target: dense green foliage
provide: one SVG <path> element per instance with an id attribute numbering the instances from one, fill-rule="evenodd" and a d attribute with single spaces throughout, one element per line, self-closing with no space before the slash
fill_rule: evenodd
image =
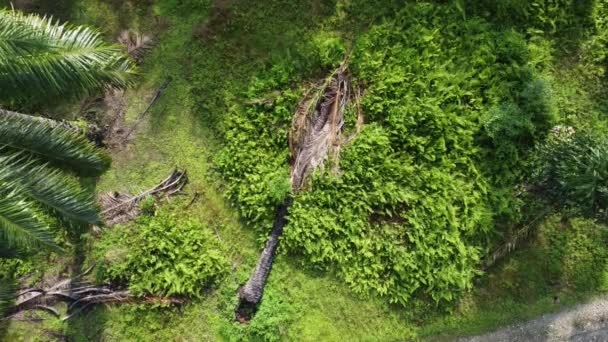
<path id="1" fill-rule="evenodd" d="M 426 4 L 408 5 L 391 21 L 373 27 L 356 42 L 352 58 L 353 74 L 366 91 L 361 103 L 368 123 L 352 144 L 342 149 L 339 177 L 322 172 L 315 176 L 312 188 L 296 196 L 284 237 L 284 246 L 290 252 L 306 255 L 306 261 L 321 266 L 337 265 L 340 274 L 357 293 L 377 292 L 395 302 L 405 303 L 413 296 L 427 296 L 438 302 L 453 300 L 458 293 L 469 288 L 484 248 L 480 243 L 493 228 L 493 201 L 512 202 L 513 198 L 493 198 L 494 187 L 513 186 L 521 173 L 495 169 L 496 162 L 504 169 L 518 167 L 533 142 L 544 136 L 555 120 L 555 112 L 547 86 L 528 62 L 530 55 L 524 36 L 510 30 L 496 30 L 482 19 L 463 20 L 455 7 Z M 231 183 L 231 194 L 250 223 L 268 225 L 280 197 L 273 196 L 281 181 L 287 177 L 289 154 L 286 137 L 300 92 L 292 92 L 288 82 L 301 75 L 296 66 L 275 64 L 265 76 L 265 82 L 254 82 L 248 93 L 249 98 L 267 97 L 270 91 L 284 89 L 271 103 L 238 109 L 225 120 L 227 146 L 217 162 Z"/>
<path id="2" fill-rule="evenodd" d="M 572 128 L 559 127 L 558 131 L 539 148 L 536 170 L 539 171 L 535 178 L 539 191 L 543 191 L 544 197 L 560 205 L 573 209 L 581 214 L 594 216 L 595 214 L 605 220 L 607 214 L 605 209 L 608 202 L 608 140 L 602 135 L 585 132 L 574 133 Z"/>
<path id="3" fill-rule="evenodd" d="M 162 296 L 199 296 L 204 288 L 210 285 L 226 272 L 227 262 L 217 241 L 209 227 L 192 219 L 180 219 L 175 215 L 164 209 L 152 215 L 139 218 L 135 224 L 119 227 L 104 235 L 103 239 L 97 247 L 98 263 L 98 281 L 112 281 L 122 284 L 128 284 L 129 289 L 136 295 L 152 294 Z"/>

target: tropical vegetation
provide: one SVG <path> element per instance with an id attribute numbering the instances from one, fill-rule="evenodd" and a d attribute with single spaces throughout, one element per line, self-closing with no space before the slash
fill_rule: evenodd
<path id="1" fill-rule="evenodd" d="M 77 128 L 65 126 L 54 121 L 7 110 L 32 107 L 47 98 L 77 96 L 101 90 L 107 86 L 126 86 L 131 67 L 128 60 L 116 47 L 105 44 L 97 32 L 83 27 L 70 27 L 36 15 L 25 15 L 16 11 L 2 10 L 0 14 L 0 103 L 5 109 L 0 109 L 0 228 L 1 244 L 5 253 L 10 249 L 30 249 L 44 247 L 57 252 L 61 250 L 55 231 L 62 227 L 78 232 L 78 225 L 100 224 L 94 193 L 78 182 L 78 177 L 97 177 L 110 167 L 110 158 L 106 153 L 96 148 Z M 10 284 L 10 279 L 2 279 L 3 283 Z"/>
<path id="2" fill-rule="evenodd" d="M 35 285 L 65 274 L 66 264 L 94 270 L 85 279 L 134 294 L 132 303 L 94 307 L 65 321 L 49 320 L 39 324 L 11 321 L 6 328 L 6 338 L 18 339 L 30 334 L 47 341 L 53 333 L 74 340 L 301 340 L 306 341 L 447 339 L 480 333 L 567 307 L 608 290 L 606 207 L 608 203 L 608 87 L 608 2 L 604 0 L 405 1 L 379 0 L 252 1 L 164 0 L 110 2 L 95 0 L 58 1 L 34 0 L 20 9 L 99 27 L 99 31 L 7 10 L 0 17 L 0 74 L 1 99 L 0 146 L 2 192 L 0 214 L 19 224 L 5 229 L 7 244 L 60 246 L 73 256 L 25 255 L 21 259 L 0 258 L 0 275 Z M 295 189 L 291 183 L 294 160 L 294 118 L 309 98 L 340 67 L 353 90 L 344 109 L 339 136 L 329 148 L 334 152 L 306 175 L 303 187 Z M 96 194 L 135 194 L 154 185 L 175 167 L 187 169 L 189 183 L 180 194 L 167 198 L 146 197 L 137 207 L 138 218 L 108 228 L 98 221 Z M 240 288 L 248 282 L 282 208 L 288 207 L 285 223 L 262 299 L 248 320 L 235 315 Z M 132 131 L 131 138 L 104 151 L 93 147 L 73 124 L 18 114 L 22 112 L 57 113 L 53 118 L 85 121 L 99 125 L 119 123 L 117 131 Z M 119 46 L 105 44 L 126 33 L 153 43 L 139 55 L 139 79 Z M 118 106 L 98 95 L 109 87 L 128 87 Z M 72 228 L 75 224 L 100 224 L 95 233 Z M 79 236 L 74 241 L 61 235 L 60 226 Z M 33 83 L 21 91 L 15 85 Z M 325 100 L 337 95 L 326 90 Z M 31 317 L 52 317 L 40 312 Z"/>

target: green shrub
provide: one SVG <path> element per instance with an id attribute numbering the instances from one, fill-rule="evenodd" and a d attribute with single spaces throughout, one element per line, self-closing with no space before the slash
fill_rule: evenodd
<path id="1" fill-rule="evenodd" d="M 154 215 L 156 206 L 155 199 L 153 196 L 146 196 L 139 204 L 140 209 L 142 214 L 145 215 Z"/>
<path id="2" fill-rule="evenodd" d="M 511 26 L 515 26 L 525 29 L 541 31 L 553 34 L 570 34 L 577 29 L 583 27 L 589 23 L 589 15 L 595 2 L 594 0 L 503 0 L 499 1 L 491 0 L 465 0 L 468 12 L 486 17 L 500 25 Z"/>
<path id="3" fill-rule="evenodd" d="M 105 234 L 95 253 L 98 260 L 98 280 L 115 282 L 126 285 L 136 295 L 152 294 L 162 296 L 187 296 L 198 297 L 203 289 L 211 285 L 227 271 L 227 262 L 221 247 L 208 227 L 192 219 L 183 219 L 168 210 L 161 210 L 153 216 L 142 216 L 133 224 L 126 226 L 117 226 Z"/>
<path id="4" fill-rule="evenodd" d="M 542 138 L 546 134 L 556 121 L 557 113 L 547 82 L 541 79 L 536 79 L 526 85 L 517 97 L 521 104 L 509 102 L 494 106 L 489 112 L 489 118 L 485 123 L 485 129 L 496 145 L 507 144 L 528 144 L 532 141 Z"/>
<path id="5" fill-rule="evenodd" d="M 263 300 L 253 320 L 248 324 L 241 324 L 236 322 L 232 322 L 221 327 L 220 332 L 225 339 L 231 341 L 278 341 L 285 340 L 288 330 L 293 321 L 297 318 L 298 312 L 297 307 L 285 300 L 284 294 L 278 293 L 273 287 L 268 287 L 265 291 Z"/>
<path id="6" fill-rule="evenodd" d="M 582 45 L 582 51 L 581 56 L 583 60 L 581 71 L 590 76 L 603 77 L 606 75 L 606 70 L 608 67 L 608 2 L 604 0 L 598 0 L 594 8 L 592 17 L 594 21 L 593 33 L 588 38 Z"/>
<path id="7" fill-rule="evenodd" d="M 532 181 L 553 201 L 563 206 L 572 208 L 583 214 L 598 216 L 606 220 L 608 213 L 605 208 L 608 204 L 608 139 L 602 134 L 597 134 L 584 131 L 573 133 L 572 128 L 564 127 L 557 127 L 555 132 L 539 149 L 535 162 L 535 173 Z"/>

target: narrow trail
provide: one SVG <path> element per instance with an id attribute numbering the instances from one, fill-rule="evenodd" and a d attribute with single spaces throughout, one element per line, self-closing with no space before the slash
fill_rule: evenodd
<path id="1" fill-rule="evenodd" d="M 574 341 L 578 342 L 597 341 L 608 341 L 608 294 L 586 303 L 577 306 L 554 314 L 548 314 L 534 320 L 517 324 L 486 334 L 472 337 L 462 338 L 456 341 L 463 342 L 498 342 L 507 341 L 511 342 L 524 341 Z"/>

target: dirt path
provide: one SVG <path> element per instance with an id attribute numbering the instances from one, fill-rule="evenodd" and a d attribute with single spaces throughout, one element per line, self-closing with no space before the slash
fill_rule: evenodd
<path id="1" fill-rule="evenodd" d="M 494 342 L 503 341 L 575 341 L 579 342 L 596 341 L 608 341 L 608 295 L 605 295 L 592 301 L 558 313 L 546 315 L 534 320 L 518 324 L 490 333 L 483 335 L 459 339 L 458 341 L 481 342 L 490 341 Z"/>

